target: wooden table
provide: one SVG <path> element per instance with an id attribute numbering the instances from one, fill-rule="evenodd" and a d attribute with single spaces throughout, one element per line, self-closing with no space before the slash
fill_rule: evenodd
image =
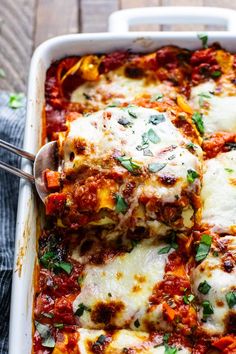
<path id="1" fill-rule="evenodd" d="M 149 6 L 214 6 L 232 8 L 236 9 L 236 1 L 232 0 L 0 0 L 0 68 L 4 70 L 6 78 L 0 78 L 0 90 L 7 90 L 15 92 L 21 92 L 26 90 L 28 70 L 31 56 L 35 47 L 45 40 L 54 36 L 64 34 L 82 32 L 100 32 L 107 31 L 107 26 L 108 16 L 114 11 L 125 8 Z M 163 29 L 168 30 L 172 29 L 181 30 L 186 29 L 191 30 L 204 30 L 203 26 L 163 26 L 160 28 L 156 26 L 140 26 L 133 29 L 138 29 L 148 30 L 152 29 L 161 30 Z"/>

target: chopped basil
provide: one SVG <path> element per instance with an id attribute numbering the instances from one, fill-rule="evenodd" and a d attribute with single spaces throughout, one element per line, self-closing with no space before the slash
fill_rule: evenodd
<path id="1" fill-rule="evenodd" d="M 152 128 L 148 130 L 147 135 L 148 133 L 148 139 L 154 144 L 158 144 L 156 143 L 160 142 L 160 138 L 159 137 Z"/>
<path id="2" fill-rule="evenodd" d="M 136 149 L 139 151 L 147 149 L 149 146 L 149 142 L 148 135 L 149 134 L 145 133 L 143 134 L 142 135 L 142 144 L 137 146 Z"/>
<path id="3" fill-rule="evenodd" d="M 163 343 L 167 343 L 169 339 L 170 335 L 169 333 L 165 333 L 163 336 Z"/>
<path id="4" fill-rule="evenodd" d="M 194 170 L 189 169 L 188 171 L 187 169 L 187 180 L 191 185 L 195 180 L 195 179 L 199 177 L 199 174 Z"/>
<path id="5" fill-rule="evenodd" d="M 41 257 L 40 258 L 40 262 L 47 268 L 48 268 L 49 262 L 50 261 L 57 255 L 53 252 L 49 252 L 51 251 L 44 253 L 45 254 Z"/>
<path id="6" fill-rule="evenodd" d="M 137 318 L 134 322 L 134 326 L 137 328 L 141 327 L 140 326 L 140 323 L 138 319 Z"/>
<path id="7" fill-rule="evenodd" d="M 196 261 L 198 262 L 204 260 L 207 256 L 210 250 L 212 240 L 212 236 L 211 236 L 207 234 L 203 234 L 201 238 L 200 242 L 198 246 L 197 251 L 195 258 Z"/>
<path id="8" fill-rule="evenodd" d="M 108 297 L 112 297 L 112 295 L 109 291 L 108 296 Z"/>
<path id="9" fill-rule="evenodd" d="M 140 240 L 131 240 L 131 244 L 132 248 L 131 250 L 133 250 L 140 242 Z"/>
<path id="10" fill-rule="evenodd" d="M 137 118 L 137 114 L 133 111 L 134 110 L 128 109 L 128 114 L 133 118 Z"/>
<path id="11" fill-rule="evenodd" d="M 106 336 L 104 335 L 100 335 L 94 344 L 95 345 L 103 345 L 104 344 L 106 340 Z"/>
<path id="12" fill-rule="evenodd" d="M 83 93 L 83 96 L 86 98 L 84 99 L 91 100 L 91 96 L 84 92 Z"/>
<path id="13" fill-rule="evenodd" d="M 217 251 L 213 251 L 213 255 L 214 257 L 218 257 L 219 256 L 219 252 Z"/>
<path id="14" fill-rule="evenodd" d="M 163 169 L 167 164 L 165 163 L 152 163 L 148 165 L 148 168 L 149 172 L 154 173 L 159 171 Z"/>
<path id="15" fill-rule="evenodd" d="M 173 234 L 171 238 L 171 241 L 169 245 L 162 248 L 158 251 L 158 254 L 164 254 L 169 253 L 169 252 L 172 248 L 176 250 L 178 249 L 178 245 L 175 241 L 176 237 L 176 235 L 173 231 Z"/>
<path id="16" fill-rule="evenodd" d="M 185 295 L 183 296 L 183 300 L 185 304 L 189 304 L 194 300 L 195 296 L 192 294 L 188 294 L 190 295 Z"/>
<path id="17" fill-rule="evenodd" d="M 156 115 L 151 115 L 149 119 L 149 123 L 153 123 L 151 124 L 156 125 L 164 121 L 165 121 L 165 117 L 164 114 L 158 114 Z"/>
<path id="18" fill-rule="evenodd" d="M 77 280 L 78 284 L 81 285 L 84 279 L 84 277 L 83 276 L 79 276 Z"/>
<path id="19" fill-rule="evenodd" d="M 153 154 L 151 150 L 149 149 L 143 149 L 143 155 L 146 156 L 153 156 Z"/>
<path id="20" fill-rule="evenodd" d="M 179 351 L 178 350 L 176 347 L 172 346 L 172 347 L 166 344 L 165 345 L 165 349 L 164 354 L 175 354 Z"/>
<path id="21" fill-rule="evenodd" d="M 24 94 L 22 93 L 12 93 L 9 98 L 9 102 L 8 103 L 9 107 L 15 109 L 23 107 L 24 104 L 23 103 Z"/>
<path id="22" fill-rule="evenodd" d="M 122 157 L 116 157 L 116 159 L 120 162 L 122 166 L 128 170 L 129 172 L 133 172 L 133 173 L 140 169 L 140 166 L 137 164 L 133 162 L 132 163 L 132 158 L 128 158 L 124 156 Z"/>
<path id="23" fill-rule="evenodd" d="M 208 94 L 203 92 L 199 94 L 198 93 L 199 99 L 199 103 L 200 107 L 202 107 L 204 102 L 204 98 L 212 99 L 210 98 L 212 97 Z"/>
<path id="24" fill-rule="evenodd" d="M 75 313 L 76 316 L 81 317 L 83 315 L 84 311 L 86 311 L 90 312 L 91 310 L 91 309 L 82 303 L 81 302 L 78 306 L 78 307 Z"/>
<path id="25" fill-rule="evenodd" d="M 208 48 L 207 41 L 208 43 L 208 35 L 205 33 L 201 33 L 197 35 L 198 39 L 201 40 L 203 48 L 206 48 L 204 49 Z"/>
<path id="26" fill-rule="evenodd" d="M 230 173 L 234 172 L 234 170 L 230 168 L 225 168 L 225 172 L 226 170 L 229 174 Z"/>
<path id="27" fill-rule="evenodd" d="M 113 103 L 109 103 L 111 104 L 107 105 L 107 108 L 111 108 L 116 107 L 120 104 L 115 102 Z"/>
<path id="28" fill-rule="evenodd" d="M 199 284 L 198 289 L 199 292 L 205 295 L 208 294 L 211 288 L 211 287 L 207 281 L 205 280 Z"/>
<path id="29" fill-rule="evenodd" d="M 226 300 L 228 305 L 230 309 L 234 307 L 236 304 L 236 291 L 231 291 L 227 293 L 226 296 Z"/>
<path id="30" fill-rule="evenodd" d="M 221 71 L 217 70 L 215 72 L 214 70 L 211 74 L 211 75 L 213 78 L 217 78 L 217 77 L 221 76 L 222 72 L 221 74 Z"/>
<path id="31" fill-rule="evenodd" d="M 198 112 L 194 112 L 193 116 L 192 114 L 192 119 L 197 128 L 200 133 L 200 134 L 204 134 L 204 124 L 202 118 L 202 114 Z"/>
<path id="32" fill-rule="evenodd" d="M 66 262 L 56 262 L 55 265 L 55 267 L 63 270 L 68 274 L 70 274 L 72 270 L 73 267 L 70 263 Z"/>
<path id="33" fill-rule="evenodd" d="M 159 94 L 161 93 L 157 94 L 156 94 L 151 97 L 150 102 L 155 102 L 161 100 L 163 98 L 163 94 Z"/>
<path id="34" fill-rule="evenodd" d="M 60 329 L 62 329 L 64 326 L 64 324 L 62 323 L 54 323 L 54 327 Z"/>
<path id="35" fill-rule="evenodd" d="M 43 313 L 45 312 L 41 313 L 41 315 L 47 318 L 53 318 L 54 316 L 54 314 L 52 313 Z"/>
<path id="36" fill-rule="evenodd" d="M 6 76 L 6 75 L 5 71 L 1 68 L 0 69 L 0 78 L 5 78 Z"/>
<path id="37" fill-rule="evenodd" d="M 210 315 L 214 313 L 214 310 L 211 304 L 207 299 L 206 301 L 202 302 L 203 312 L 203 318 L 204 320 Z"/>
<path id="38" fill-rule="evenodd" d="M 128 208 L 128 205 L 123 197 L 117 194 L 116 197 L 116 212 L 119 213 L 125 214 Z"/>
<path id="39" fill-rule="evenodd" d="M 197 146 L 193 143 L 191 142 L 187 144 L 186 147 L 188 149 L 193 149 L 193 151 L 196 147 Z"/>
<path id="40" fill-rule="evenodd" d="M 131 121 L 130 123 L 130 120 L 125 117 L 122 117 L 118 119 L 118 123 L 124 126 L 126 126 L 130 125 Z"/>
<path id="41" fill-rule="evenodd" d="M 50 329 L 48 325 L 42 324 L 36 321 L 35 320 L 35 325 L 36 329 L 38 332 L 42 340 L 42 346 L 50 348 L 54 348 L 55 344 L 55 341 L 51 334 L 51 333 Z"/>

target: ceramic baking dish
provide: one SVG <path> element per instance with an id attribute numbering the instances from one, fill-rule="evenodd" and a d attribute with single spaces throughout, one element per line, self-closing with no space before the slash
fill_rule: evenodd
<path id="1" fill-rule="evenodd" d="M 195 49 L 201 46 L 196 32 L 128 32 L 129 26 L 133 24 L 147 23 L 166 24 L 178 24 L 189 23 L 226 25 L 227 32 L 209 32 L 209 44 L 216 41 L 228 50 L 236 52 L 236 12 L 227 9 L 186 7 L 166 7 L 164 8 L 154 8 L 134 9 L 119 11 L 111 15 L 109 21 L 109 33 L 85 34 L 78 34 L 61 36 L 49 40 L 40 45 L 36 50 L 31 61 L 28 90 L 28 98 L 27 113 L 24 143 L 24 149 L 36 153 L 42 143 L 42 115 L 44 104 L 44 90 L 45 74 L 52 61 L 71 55 L 81 55 L 89 53 L 98 53 L 111 52 L 115 50 L 131 50 L 135 52 L 150 52 L 161 46 L 172 44 L 190 49 Z M 36 236 L 40 226 L 38 203 L 31 185 L 22 180 L 20 186 L 15 247 L 15 254 L 13 278 L 10 327 L 9 354 L 29 354 L 32 350 L 32 319 L 34 286 L 33 288 L 34 268 L 36 261 Z M 23 161 L 22 168 L 26 171 L 30 172 L 31 166 L 29 162 Z"/>

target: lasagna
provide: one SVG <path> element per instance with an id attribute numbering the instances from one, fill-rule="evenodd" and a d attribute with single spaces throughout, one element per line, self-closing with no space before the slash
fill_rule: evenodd
<path id="1" fill-rule="evenodd" d="M 33 349 L 34 354 L 178 354 L 236 353 L 236 151 L 236 111 L 234 105 L 236 98 L 236 56 L 215 44 L 208 49 L 205 36 L 203 48 L 193 51 L 173 46 L 162 47 L 152 53 L 142 54 L 121 51 L 105 54 L 68 57 L 52 63 L 47 72 L 45 84 L 45 137 L 57 141 L 59 165 L 58 171 L 44 170 L 44 178 L 48 193 L 45 203 L 45 223 L 38 240 L 38 263 L 36 267 Z"/>

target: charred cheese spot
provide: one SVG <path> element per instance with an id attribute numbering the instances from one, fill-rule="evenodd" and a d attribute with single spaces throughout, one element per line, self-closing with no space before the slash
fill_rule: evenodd
<path id="1" fill-rule="evenodd" d="M 120 301 L 111 301 L 106 303 L 102 302 L 98 302 L 91 312 L 91 320 L 96 324 L 103 324 L 106 326 L 105 327 L 113 325 L 116 319 L 121 313 L 121 312 L 125 310 L 125 304 Z"/>

